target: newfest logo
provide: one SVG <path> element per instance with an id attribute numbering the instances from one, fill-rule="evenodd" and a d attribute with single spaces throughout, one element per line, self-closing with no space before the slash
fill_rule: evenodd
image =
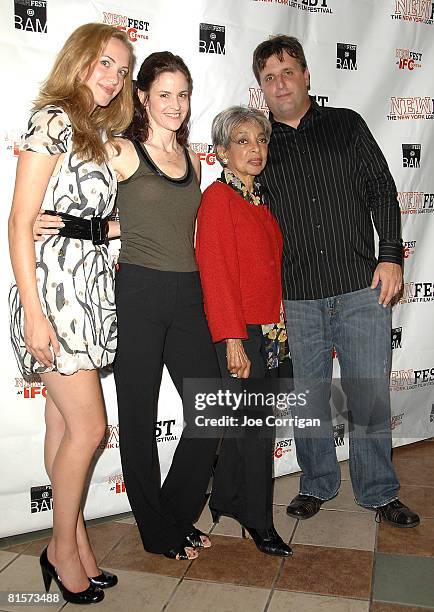
<path id="1" fill-rule="evenodd" d="M 315 13 L 327 13 L 331 14 L 333 12 L 331 8 L 328 7 L 328 0 L 252 0 L 264 4 L 274 4 L 285 5 L 291 8 L 296 8 L 300 10 Z"/>
<path id="2" fill-rule="evenodd" d="M 414 255 L 416 246 L 416 241 L 407 241 L 403 243 L 403 257 L 404 259 L 408 259 L 411 255 Z"/>
<path id="3" fill-rule="evenodd" d="M 100 450 L 119 448 L 119 425 L 107 425 L 106 430 L 104 437 L 99 446 Z"/>
<path id="4" fill-rule="evenodd" d="M 15 29 L 32 32 L 41 33 L 47 33 L 47 8 L 45 0 L 15 0 L 15 13 L 14 17 L 15 23 Z"/>
<path id="5" fill-rule="evenodd" d="M 393 0 L 393 2 L 395 9 L 393 14 L 391 15 L 392 19 L 399 20 L 410 21 L 418 23 L 423 23 L 428 25 L 432 25 L 434 21 L 434 2 L 431 0 Z"/>
<path id="6" fill-rule="evenodd" d="M 120 30 L 125 31 L 129 39 L 133 43 L 140 39 L 145 40 L 149 40 L 149 28 L 150 22 L 133 18 L 120 14 L 108 12 L 103 12 L 103 23 L 115 27 Z"/>
<path id="7" fill-rule="evenodd" d="M 399 427 L 402 423 L 403 421 L 404 413 L 401 413 L 397 415 L 392 415 L 390 424 L 390 428 L 392 431 Z"/>
<path id="8" fill-rule="evenodd" d="M 115 475 L 109 477 L 108 482 L 110 486 L 110 492 L 117 494 L 125 493 L 126 492 L 125 483 L 124 485 L 123 473 Z"/>
<path id="9" fill-rule="evenodd" d="M 434 99 L 429 96 L 424 97 L 391 97 L 390 112 L 387 116 L 388 120 L 396 120 L 417 119 L 434 120 Z"/>
<path id="10" fill-rule="evenodd" d="M 357 70 L 357 46 L 355 45 L 343 43 L 337 43 L 336 69 Z"/>
<path id="11" fill-rule="evenodd" d="M 155 422 L 155 432 L 156 442 L 158 443 L 171 441 L 175 441 L 178 439 L 176 435 L 173 435 L 172 428 L 175 424 L 175 418 L 170 420 L 158 421 Z"/>
<path id="12" fill-rule="evenodd" d="M 399 328 L 392 328 L 391 333 L 391 350 L 403 348 L 402 347 L 402 327 L 397 327 Z"/>
<path id="13" fill-rule="evenodd" d="M 399 304 L 417 303 L 434 301 L 434 283 L 430 282 L 404 282 L 403 294 L 400 300 L 399 299 Z"/>
<path id="14" fill-rule="evenodd" d="M 30 509 L 31 513 L 36 513 L 44 511 L 49 511 L 53 509 L 52 489 L 50 484 L 49 485 L 41 486 L 31 487 L 30 492 Z"/>
<path id="15" fill-rule="evenodd" d="M 425 214 L 434 212 L 434 193 L 414 192 L 398 192 L 397 196 L 401 212 L 402 215 L 415 214 Z"/>
<path id="16" fill-rule="evenodd" d="M 333 432 L 335 448 L 336 447 L 344 446 L 345 442 L 345 425 L 346 424 L 343 423 L 333 426 Z"/>
<path id="17" fill-rule="evenodd" d="M 35 378 L 27 380 L 22 378 L 16 377 L 15 380 L 15 387 L 17 390 L 16 394 L 24 399 L 47 398 L 47 390 L 46 388 L 39 378 Z"/>
<path id="18" fill-rule="evenodd" d="M 204 23 L 200 23 L 199 42 L 199 53 L 225 54 L 225 26 Z"/>
<path id="19" fill-rule="evenodd" d="M 409 70 L 411 71 L 417 68 L 422 68 L 421 62 L 422 58 L 422 53 L 411 51 L 407 49 L 403 49 L 397 48 L 395 56 L 397 58 L 395 62 L 399 69 L 404 70 Z"/>
<path id="20" fill-rule="evenodd" d="M 403 391 L 421 388 L 434 385 L 434 368 L 430 368 L 417 370 L 411 368 L 407 370 L 392 370 L 390 378 L 390 391 Z"/>
<path id="21" fill-rule="evenodd" d="M 207 165 L 214 165 L 216 162 L 216 155 L 213 148 L 213 144 L 203 143 L 190 143 L 190 147 L 193 152 L 197 155 L 200 160 L 206 162 Z"/>
<path id="22" fill-rule="evenodd" d="M 402 144 L 402 150 L 403 168 L 419 168 L 421 159 L 421 144 Z"/>
<path id="23" fill-rule="evenodd" d="M 263 112 L 265 116 L 269 117 L 269 109 L 267 104 L 263 93 L 261 88 L 254 88 L 252 86 L 249 90 L 249 97 L 248 108 L 254 108 Z M 329 100 L 329 96 L 319 95 L 312 95 L 311 97 L 317 102 L 319 106 L 323 107 L 327 106 Z"/>
<path id="24" fill-rule="evenodd" d="M 433 403 L 431 407 L 430 418 L 430 423 L 434 423 L 434 405 Z"/>
<path id="25" fill-rule="evenodd" d="M 292 450 L 292 445 L 293 441 L 292 438 L 287 438 L 289 439 L 285 439 L 278 441 L 276 441 L 274 450 L 273 454 L 276 459 L 280 459 L 281 458 L 286 454 L 290 453 Z"/>

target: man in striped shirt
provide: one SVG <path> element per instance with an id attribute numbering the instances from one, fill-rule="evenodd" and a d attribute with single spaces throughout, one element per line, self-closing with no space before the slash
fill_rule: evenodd
<path id="1" fill-rule="evenodd" d="M 397 499 L 399 484 L 391 459 L 389 374 L 391 357 L 391 301 L 402 287 L 402 243 L 400 233 L 400 213 L 394 182 L 382 153 L 363 119 L 353 110 L 319 106 L 309 95 L 310 77 L 302 46 L 296 38 L 277 36 L 261 43 L 254 52 L 253 69 L 267 102 L 273 127 L 267 165 L 261 176 L 271 209 L 279 222 L 284 238 L 282 277 L 289 345 L 293 362 L 295 384 L 299 393 L 309 388 L 308 406 L 296 408 L 297 417 L 320 418 L 320 430 L 305 428 L 294 432 L 298 462 L 302 470 L 299 493 L 288 506 L 287 514 L 298 519 L 310 518 L 318 512 L 322 503 L 334 497 L 340 487 L 340 470 L 336 456 L 330 406 L 333 347 L 339 359 L 342 385 L 347 401 L 346 417 L 350 431 L 350 472 L 355 498 L 360 505 L 374 509 L 383 520 L 400 527 L 413 527 L 419 524 L 419 517 Z M 379 236 L 379 255 L 375 257 L 373 223 Z"/>

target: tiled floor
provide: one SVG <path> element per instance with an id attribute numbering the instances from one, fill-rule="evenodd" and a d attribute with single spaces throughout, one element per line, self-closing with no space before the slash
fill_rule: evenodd
<path id="1" fill-rule="evenodd" d="M 177 562 L 144 552 L 132 515 L 90 522 L 88 529 L 99 564 L 119 575 L 119 585 L 107 591 L 105 599 L 97 608 L 109 612 L 163 611 L 174 612 L 288 612 L 363 612 L 410 612 L 434 609 L 434 439 L 394 450 L 394 462 L 401 480 L 401 499 L 413 507 L 422 517 L 420 526 L 414 529 L 399 529 L 375 522 L 374 513 L 356 505 L 353 499 L 347 463 L 341 464 L 343 480 L 339 496 L 324 505 L 318 515 L 308 521 L 296 521 L 286 516 L 285 506 L 298 489 L 298 474 L 279 478 L 275 483 L 274 510 L 276 527 L 293 548 L 294 556 L 285 560 L 260 554 L 251 540 L 241 540 L 239 524 L 227 517 L 214 527 L 207 507 L 197 525 L 203 530 L 211 530 L 213 546 L 208 550 L 202 550 L 198 559 L 192 562 Z M 43 591 L 37 558 L 47 541 L 48 533 L 39 532 L 0 540 L 0 591 Z M 73 609 L 71 603 L 54 606 L 37 606 L 38 612 Z M 0 604 L 0 612 L 29 610 L 29 606 L 23 607 Z"/>

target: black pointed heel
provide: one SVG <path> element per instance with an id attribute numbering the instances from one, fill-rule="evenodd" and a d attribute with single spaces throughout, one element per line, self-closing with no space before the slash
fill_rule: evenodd
<path id="1" fill-rule="evenodd" d="M 98 576 L 94 577 L 89 577 L 90 583 L 99 588 L 102 589 L 114 587 L 118 583 L 118 579 L 116 575 L 111 573 L 107 571 L 102 570 Z"/>
<path id="2" fill-rule="evenodd" d="M 79 592 L 73 592 L 68 590 L 63 584 L 54 567 L 48 559 L 47 552 L 47 548 L 45 548 L 41 554 L 40 559 L 40 564 L 45 588 L 48 593 L 53 578 L 56 583 L 65 601 L 77 604 L 85 604 L 98 603 L 104 599 L 104 592 L 91 583 L 89 583 L 89 587 L 83 591 Z"/>
<path id="3" fill-rule="evenodd" d="M 190 558 L 187 554 L 185 548 L 195 548 L 187 537 L 183 541 L 179 546 L 180 547 L 175 547 L 163 553 L 165 557 L 172 559 L 181 560 L 193 560 L 198 557 Z"/>
<path id="4" fill-rule="evenodd" d="M 257 529 L 251 528 L 243 524 L 239 518 L 233 514 L 210 508 L 212 518 L 214 523 L 218 523 L 221 516 L 223 515 L 232 518 L 240 523 L 242 538 L 246 539 L 246 531 L 249 533 L 259 551 L 271 555 L 288 557 L 292 555 L 293 553 L 292 549 L 283 541 L 272 524 L 270 528 L 264 529 Z"/>
<path id="5" fill-rule="evenodd" d="M 196 548 L 211 548 L 211 542 L 208 534 L 204 533 L 196 528 L 194 526 L 192 532 L 185 537 L 190 542 L 190 546 Z M 210 544 L 204 545 L 202 537 L 208 538 Z"/>

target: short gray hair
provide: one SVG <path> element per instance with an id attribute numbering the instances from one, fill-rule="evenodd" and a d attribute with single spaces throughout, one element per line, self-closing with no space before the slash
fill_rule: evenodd
<path id="1" fill-rule="evenodd" d="M 250 108 L 239 106 L 231 106 L 218 114 L 214 119 L 212 123 L 212 140 L 216 154 L 217 152 L 217 146 L 222 146 L 226 149 L 229 147 L 233 130 L 241 124 L 247 122 L 257 122 L 261 127 L 267 139 L 269 139 L 271 134 L 271 123 L 262 112 L 254 108 Z"/>

